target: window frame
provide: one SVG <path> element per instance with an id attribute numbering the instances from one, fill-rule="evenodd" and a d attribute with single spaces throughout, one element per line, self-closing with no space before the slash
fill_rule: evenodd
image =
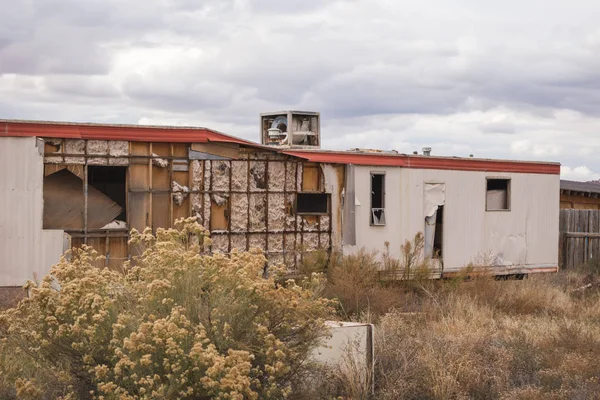
<path id="1" fill-rule="evenodd" d="M 326 192 L 312 191 L 300 191 L 296 193 L 295 199 L 294 210 L 296 215 L 329 215 L 331 211 L 331 194 Z M 298 211 L 298 197 L 305 194 L 308 195 L 324 195 L 327 201 L 326 210 L 322 212 L 306 212 Z"/>
<path id="2" fill-rule="evenodd" d="M 512 209 L 512 178 L 504 176 L 486 176 L 485 185 L 485 212 L 510 212 Z M 490 209 L 488 205 L 488 185 L 490 180 L 500 180 L 507 181 L 507 208 L 503 209 Z"/>
<path id="3" fill-rule="evenodd" d="M 370 197 L 369 220 L 370 226 L 386 226 L 385 212 L 386 206 L 386 171 L 370 171 Z M 373 217 L 373 210 L 375 209 L 373 206 L 373 176 L 378 175 L 382 176 L 382 188 L 381 202 L 382 207 L 377 207 L 377 209 L 383 210 L 383 216 L 384 222 L 382 223 L 376 224 Z"/>

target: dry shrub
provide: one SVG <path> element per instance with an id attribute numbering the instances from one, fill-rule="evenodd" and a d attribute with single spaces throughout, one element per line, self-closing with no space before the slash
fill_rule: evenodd
<path id="1" fill-rule="evenodd" d="M 563 315 L 570 312 L 572 304 L 570 297 L 564 289 L 552 283 L 553 275 L 534 275 L 524 280 L 499 280 L 489 276 L 478 276 L 470 282 L 463 283 L 458 289 L 463 293 L 472 296 L 477 302 L 490 307 L 496 312 L 511 314 L 542 314 Z"/>
<path id="2" fill-rule="evenodd" d="M 600 363 L 596 360 L 600 350 L 600 297 L 597 290 L 574 294 L 572 282 L 581 280 L 570 272 L 551 276 L 535 276 L 523 281 L 496 281 L 489 277 L 482 277 L 457 285 L 432 285 L 427 288 L 427 297 L 418 313 L 391 312 L 382 317 L 376 331 L 376 375 L 377 397 L 384 399 L 446 399 L 450 398 L 489 399 L 587 399 L 600 398 Z M 565 285 L 567 278 L 572 283 Z"/>
<path id="3" fill-rule="evenodd" d="M 70 262 L 63 258 L 40 284 L 28 283 L 30 297 L 0 315 L 1 354 L 0 361 L 0 394 L 33 398 L 88 398 L 125 399 L 188 398 L 279 399 L 289 395 L 297 379 L 301 379 L 310 367 L 307 359 L 326 331 L 324 321 L 332 312 L 330 301 L 318 297 L 319 278 L 315 275 L 298 285 L 292 281 L 282 281 L 283 269 L 272 268 L 268 278 L 263 277 L 264 257 L 259 253 L 235 253 L 229 258 L 222 255 L 209 256 L 202 253 L 206 232 L 193 218 L 178 222 L 178 229 L 159 229 L 155 237 L 149 230 L 141 234 L 133 230 L 131 241 L 146 249 L 133 266 L 125 264 L 124 273 L 93 267 L 97 254 L 88 246 L 76 251 Z"/>
<path id="4" fill-rule="evenodd" d="M 391 286 L 384 285 L 379 279 L 380 262 L 375 252 L 368 252 L 361 248 L 357 253 L 345 256 L 335 265 L 328 269 L 329 284 L 325 292 L 330 296 L 338 300 L 340 308 L 340 316 L 345 319 L 355 319 L 360 315 L 380 315 L 401 304 L 403 299 L 402 290 Z"/>
<path id="5" fill-rule="evenodd" d="M 433 271 L 430 260 L 423 260 L 422 255 L 424 241 L 422 234 L 418 233 L 411 241 L 406 241 L 401 247 L 402 255 L 401 259 L 396 259 L 390 256 L 389 243 L 385 243 L 383 254 L 379 256 L 378 252 L 360 249 L 354 254 L 335 257 L 328 267 L 329 284 L 326 291 L 330 297 L 336 298 L 340 305 L 340 316 L 345 319 L 357 319 L 367 322 L 393 309 L 412 310 L 419 301 L 420 293 L 424 287 L 429 286 Z"/>

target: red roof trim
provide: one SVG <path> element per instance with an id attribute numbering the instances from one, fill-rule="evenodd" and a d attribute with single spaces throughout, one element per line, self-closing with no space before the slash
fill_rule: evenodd
<path id="1" fill-rule="evenodd" d="M 267 149 L 263 145 L 204 128 L 177 127 L 165 126 L 119 125 L 26 121 L 0 120 L 0 137 L 23 137 L 32 136 L 52 138 L 66 138 L 95 140 L 116 140 L 154 142 L 189 143 L 216 142 L 233 143 Z M 560 175 L 560 164 L 499 160 L 413 156 L 370 153 L 315 151 L 281 151 L 281 153 L 314 162 L 382 166 L 391 166 L 409 168 L 498 172 L 532 173 Z M 267 148 L 272 151 L 279 151 L 273 148 Z"/>
<path id="2" fill-rule="evenodd" d="M 420 156 L 396 155 L 361 153 L 345 152 L 288 151 L 282 153 L 301 158 L 311 162 L 382 166 L 391 166 L 409 168 L 429 169 L 475 171 L 550 174 L 560 175 L 560 163 L 545 163 L 499 160 L 460 158 L 449 158 L 430 156 Z"/>
<path id="3" fill-rule="evenodd" d="M 261 146 L 258 144 L 204 128 L 171 127 L 149 126 L 121 125 L 79 124 L 36 122 L 14 121 L 0 121 L 0 136 L 24 137 L 31 136 L 54 138 L 66 138 L 96 140 L 121 140 L 130 141 L 186 143 L 199 142 L 209 142 L 207 141 L 234 143 L 253 146 Z"/>

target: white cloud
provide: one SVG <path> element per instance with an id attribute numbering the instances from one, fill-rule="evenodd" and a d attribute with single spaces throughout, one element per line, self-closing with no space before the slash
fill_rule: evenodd
<path id="1" fill-rule="evenodd" d="M 600 161 L 595 155 L 600 147 L 600 35 L 596 18 L 600 13 L 600 3 L 589 0 L 546 0 L 542 14 L 537 3 L 512 0 L 492 3 L 467 1 L 423 3 L 411 2 L 340 0 L 317 1 L 231 0 L 174 0 L 154 2 L 105 0 L 33 0 L 11 4 L 0 16 L 0 117 L 13 118 L 135 123 L 144 122 L 205 126 L 256 141 L 258 113 L 286 108 L 322 111 L 323 144 L 331 148 L 374 147 L 409 152 L 431 145 L 434 154 L 558 161 L 566 165 L 584 165 L 592 171 L 600 171 Z M 585 175 L 578 167 L 565 173 Z"/>
<path id="2" fill-rule="evenodd" d="M 561 178 L 564 179 L 578 181 L 585 181 L 596 180 L 600 179 L 600 174 L 592 171 L 588 167 L 584 166 L 580 166 L 572 168 L 567 166 L 561 166 Z"/>

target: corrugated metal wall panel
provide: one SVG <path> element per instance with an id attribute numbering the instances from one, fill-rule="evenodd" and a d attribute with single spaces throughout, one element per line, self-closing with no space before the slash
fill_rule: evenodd
<path id="1" fill-rule="evenodd" d="M 63 249 L 63 238 L 64 234 L 62 230 L 42 230 L 43 202 L 43 159 L 38 150 L 35 136 L 24 138 L 0 138 L 0 286 L 21 286 L 29 279 L 40 278 L 46 274 L 52 265 L 58 261 Z"/>

